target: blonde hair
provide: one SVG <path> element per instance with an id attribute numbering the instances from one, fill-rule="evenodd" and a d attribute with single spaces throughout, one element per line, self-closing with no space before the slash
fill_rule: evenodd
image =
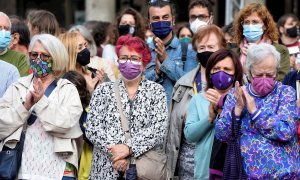
<path id="1" fill-rule="evenodd" d="M 61 40 L 65 47 L 69 55 L 69 61 L 68 65 L 66 69 L 68 71 L 72 70 L 76 70 L 77 56 L 78 42 L 78 38 L 79 34 L 75 32 L 67 32 L 59 35 L 59 39 Z"/>
<path id="2" fill-rule="evenodd" d="M 79 32 L 84 38 L 88 43 L 88 48 L 90 52 L 90 55 L 91 57 L 96 56 L 97 52 L 97 47 L 92 35 L 89 30 L 85 27 L 81 25 L 75 25 L 77 26 L 73 26 L 69 31 L 70 32 Z"/>
<path id="3" fill-rule="evenodd" d="M 31 52 L 36 42 L 39 42 L 48 52 L 51 55 L 53 64 L 53 68 L 54 74 L 56 78 L 62 75 L 66 70 L 66 68 L 68 64 L 68 57 L 69 59 L 68 53 L 65 47 L 61 41 L 56 37 L 52 35 L 48 34 L 41 34 L 37 35 L 34 35 L 32 39 L 29 46 L 28 51 Z"/>

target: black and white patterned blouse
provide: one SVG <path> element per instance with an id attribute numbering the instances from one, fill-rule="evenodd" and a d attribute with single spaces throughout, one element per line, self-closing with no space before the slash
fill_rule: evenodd
<path id="1" fill-rule="evenodd" d="M 108 179 L 110 180 L 117 179 L 118 173 L 113 170 L 112 163 L 108 156 L 107 146 L 111 144 L 126 144 L 132 148 L 134 158 L 137 157 L 153 148 L 158 148 L 162 146 L 166 131 L 168 114 L 165 91 L 162 86 L 154 82 L 146 80 L 142 80 L 139 86 L 134 100 L 132 106 L 132 112 L 130 117 L 130 102 L 128 98 L 128 94 L 123 81 L 117 81 L 119 84 L 120 93 L 123 112 L 129 122 L 129 127 L 132 138 L 125 142 L 125 137 L 122 129 L 120 115 L 117 108 L 117 104 L 114 91 L 114 83 L 105 83 L 99 86 L 94 92 L 91 101 L 88 114 L 86 133 L 87 138 L 94 144 L 92 166 L 89 179 L 97 180 L 98 179 Z"/>

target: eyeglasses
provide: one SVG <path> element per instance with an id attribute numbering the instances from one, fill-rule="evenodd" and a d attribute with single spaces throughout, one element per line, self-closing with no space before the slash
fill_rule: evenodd
<path id="1" fill-rule="evenodd" d="M 119 58 L 119 63 L 124 63 L 128 61 L 128 60 L 133 64 L 141 64 L 141 60 L 142 58 L 138 56 L 133 55 L 129 57 L 130 56 L 124 55 L 120 55 Z"/>
<path id="2" fill-rule="evenodd" d="M 247 21 L 243 21 L 242 20 L 241 25 L 251 25 L 249 24 L 255 25 L 262 24 L 262 22 L 258 20 L 245 20 Z"/>
<path id="3" fill-rule="evenodd" d="M 197 19 L 197 18 L 201 21 L 205 21 L 210 17 L 202 14 L 199 15 L 192 15 L 190 16 L 190 20 L 193 21 Z"/>
<path id="4" fill-rule="evenodd" d="M 29 52 L 29 57 L 31 60 L 35 60 L 39 57 L 41 60 L 46 61 L 50 60 L 51 59 L 51 55 L 49 55 L 45 53 L 41 53 L 32 51 L 33 52 Z"/>
<path id="5" fill-rule="evenodd" d="M 161 2 L 171 3 L 170 2 L 170 0 L 149 0 L 149 4 L 152 5 L 150 4 L 155 4 Z"/>

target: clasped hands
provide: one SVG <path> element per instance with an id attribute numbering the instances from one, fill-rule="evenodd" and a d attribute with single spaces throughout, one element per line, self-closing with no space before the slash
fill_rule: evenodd
<path id="1" fill-rule="evenodd" d="M 219 101 L 222 95 L 223 94 L 221 94 L 216 90 L 211 88 L 209 89 L 205 92 L 203 94 L 210 103 L 209 108 L 209 115 L 208 120 L 210 123 L 214 123 L 213 122 L 217 115 L 219 113 L 223 110 L 219 109 L 218 104 Z"/>
<path id="2" fill-rule="evenodd" d="M 110 145 L 107 147 L 109 154 L 111 160 L 113 164 L 113 168 L 117 171 L 121 171 L 124 172 L 127 170 L 128 162 L 126 158 L 132 154 L 129 147 L 127 145 L 123 144 L 118 144 L 116 145 Z"/>
<path id="3" fill-rule="evenodd" d="M 33 81 L 33 89 L 29 89 L 28 94 L 27 92 L 26 98 L 24 103 L 24 107 L 28 110 L 30 110 L 33 105 L 35 104 L 43 97 L 45 90 L 43 86 L 43 84 L 40 78 L 34 78 Z"/>

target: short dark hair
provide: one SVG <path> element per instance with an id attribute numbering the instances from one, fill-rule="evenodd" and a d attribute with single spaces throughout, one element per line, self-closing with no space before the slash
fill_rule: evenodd
<path id="1" fill-rule="evenodd" d="M 16 22 L 12 23 L 11 32 L 11 34 L 18 33 L 20 34 L 18 35 L 20 35 L 18 44 L 23 45 L 27 47 L 28 47 L 28 46 L 30 42 L 30 33 L 28 27 L 24 22 L 20 21 L 19 22 L 15 21 Z"/>
<path id="2" fill-rule="evenodd" d="M 84 110 L 87 106 L 88 107 L 91 96 L 91 95 L 87 88 L 87 84 L 85 78 L 81 74 L 76 71 L 68 71 L 61 77 L 64 79 L 66 79 L 73 83 L 77 89 L 81 100 L 81 104 L 82 104 Z"/>
<path id="3" fill-rule="evenodd" d="M 290 14 L 286 14 L 280 17 L 277 23 L 278 28 L 279 27 L 283 27 L 286 22 L 288 18 L 292 18 L 294 20 L 292 21 L 297 21 L 298 23 L 299 19 L 295 14 L 289 13 Z"/>
<path id="4" fill-rule="evenodd" d="M 209 1 L 205 0 L 194 0 L 192 1 L 191 1 L 188 7 L 188 12 L 193 8 L 197 6 L 200 6 L 204 8 L 207 8 L 209 13 L 209 16 L 213 15 L 212 5 Z"/>
<path id="5" fill-rule="evenodd" d="M 169 6 L 171 10 L 171 15 L 174 16 L 175 16 L 176 11 L 175 10 L 175 5 L 169 1 L 157 0 L 153 2 L 150 2 L 148 5 L 148 19 L 150 19 L 150 16 L 149 11 L 150 7 L 157 7 L 162 8 L 166 6 Z"/>
<path id="6" fill-rule="evenodd" d="M 220 49 L 212 54 L 209 59 L 207 63 L 205 72 L 207 84 L 206 90 L 210 88 L 213 88 L 214 86 L 212 82 L 210 77 L 211 73 L 211 71 L 215 65 L 219 62 L 223 60 L 227 57 L 229 57 L 232 59 L 234 66 L 235 71 L 234 76 L 234 82 L 237 81 L 242 85 L 243 71 L 241 63 L 237 54 L 231 50 L 229 49 Z M 234 84 L 233 85 L 234 87 Z"/>
<path id="7" fill-rule="evenodd" d="M 99 21 L 91 20 L 93 21 L 88 21 L 84 23 L 84 26 L 88 29 L 90 30 L 97 47 L 98 47 L 105 42 L 107 34 L 107 30 L 111 23 L 103 21 Z"/>
<path id="8" fill-rule="evenodd" d="M 222 27 L 222 31 L 225 33 L 223 34 L 227 33 L 231 36 L 235 35 L 234 34 L 233 25 L 232 21 L 231 23 Z"/>

